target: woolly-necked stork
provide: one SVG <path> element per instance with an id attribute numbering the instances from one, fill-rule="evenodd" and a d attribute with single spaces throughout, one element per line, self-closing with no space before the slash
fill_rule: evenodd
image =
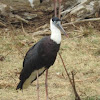
<path id="1" fill-rule="evenodd" d="M 56 59 L 57 53 L 59 51 L 61 40 L 61 33 L 62 31 L 65 35 L 66 34 L 62 26 L 61 25 L 61 20 L 59 18 L 55 17 L 51 19 L 50 22 L 51 35 L 49 36 L 47 36 L 43 38 L 32 47 L 29 50 L 26 54 L 26 55 L 23 62 L 23 68 L 20 75 L 20 81 L 16 89 L 24 89 L 28 87 L 31 83 L 37 79 L 38 82 L 38 76 L 42 75 L 44 72 L 45 70 L 46 72 L 46 78 L 45 82 L 46 90 L 46 95 L 48 99 L 47 81 L 47 79 L 48 71 L 49 67 L 53 65 Z"/>

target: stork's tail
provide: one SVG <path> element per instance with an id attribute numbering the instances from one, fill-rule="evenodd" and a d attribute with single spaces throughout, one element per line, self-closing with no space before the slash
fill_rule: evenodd
<path id="1" fill-rule="evenodd" d="M 21 91 L 23 84 L 21 80 L 17 86 L 16 90 L 20 89 Z"/>

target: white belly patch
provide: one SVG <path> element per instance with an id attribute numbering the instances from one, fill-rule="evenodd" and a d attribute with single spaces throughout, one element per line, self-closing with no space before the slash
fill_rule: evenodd
<path id="1" fill-rule="evenodd" d="M 42 68 L 38 70 L 36 70 L 30 74 L 32 75 L 29 76 L 29 78 L 27 78 L 23 85 L 23 89 L 26 89 L 37 76 L 37 72 L 39 71 L 39 76 L 45 69 L 45 67 Z"/>

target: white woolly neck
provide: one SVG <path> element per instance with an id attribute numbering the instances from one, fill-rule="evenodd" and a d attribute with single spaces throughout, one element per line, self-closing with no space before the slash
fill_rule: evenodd
<path id="1" fill-rule="evenodd" d="M 52 40 L 58 44 L 62 43 L 61 42 L 61 33 L 59 29 L 52 23 L 52 19 L 51 18 L 50 23 L 51 35 L 50 37 L 51 39 Z"/>

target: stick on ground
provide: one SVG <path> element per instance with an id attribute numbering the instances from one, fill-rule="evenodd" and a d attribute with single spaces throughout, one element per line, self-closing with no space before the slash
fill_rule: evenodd
<path id="1" fill-rule="evenodd" d="M 72 79 L 71 79 L 69 74 L 67 70 L 62 57 L 60 53 L 59 54 L 59 55 L 63 64 L 64 68 L 69 80 L 74 92 L 75 98 L 75 100 L 81 100 L 80 97 L 77 92 L 75 84 L 74 75 L 72 71 Z"/>

